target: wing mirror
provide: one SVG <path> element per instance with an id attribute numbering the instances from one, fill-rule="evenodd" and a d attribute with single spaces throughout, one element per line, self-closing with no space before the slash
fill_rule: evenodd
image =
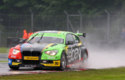
<path id="1" fill-rule="evenodd" d="M 76 33 L 77 37 L 78 36 L 86 37 L 86 33 Z"/>
<path id="2" fill-rule="evenodd" d="M 83 37 L 86 37 L 86 33 L 83 33 Z"/>

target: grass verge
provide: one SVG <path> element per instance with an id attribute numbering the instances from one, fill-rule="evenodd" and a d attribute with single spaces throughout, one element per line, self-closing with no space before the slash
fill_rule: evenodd
<path id="1" fill-rule="evenodd" d="M 125 68 L 117 68 L 113 69 L 108 69 L 94 70 L 80 71 L 76 71 L 60 72 L 56 72 L 44 74 L 33 74 L 21 75 L 5 76 L 0 76 L 0 80 L 124 80 L 125 78 Z"/>
<path id="2" fill-rule="evenodd" d="M 0 61 L 0 63 L 4 63 L 9 61 Z"/>
<path id="3" fill-rule="evenodd" d="M 9 48 L 1 47 L 0 48 L 0 53 L 8 53 L 9 52 Z"/>

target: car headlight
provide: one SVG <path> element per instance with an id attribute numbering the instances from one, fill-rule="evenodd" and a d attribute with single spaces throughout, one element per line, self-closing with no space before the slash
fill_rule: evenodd
<path id="1" fill-rule="evenodd" d="M 13 49 L 13 52 L 11 53 L 16 54 L 20 52 L 20 51 L 16 49 Z"/>
<path id="2" fill-rule="evenodd" d="M 46 54 L 51 55 L 53 56 L 57 54 L 59 52 L 56 50 L 53 50 L 49 51 L 45 51 Z"/>

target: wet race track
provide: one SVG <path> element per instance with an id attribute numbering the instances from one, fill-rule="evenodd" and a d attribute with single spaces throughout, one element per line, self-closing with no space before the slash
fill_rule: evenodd
<path id="1" fill-rule="evenodd" d="M 35 70 L 33 68 L 20 68 L 20 70 L 11 70 L 11 69 L 10 70 L 7 63 L 0 63 L 0 75 L 14 75 L 14 74 L 38 74 L 38 73 L 59 72 L 59 71 L 57 71 L 56 70 L 54 71 L 54 70 Z M 61 72 L 61 71 L 60 72 Z"/>
<path id="2" fill-rule="evenodd" d="M 11 70 L 8 66 L 8 61 L 7 63 L 8 57 L 7 59 L 8 55 L 7 53 L 0 53 L 0 75 L 9 75 L 22 74 L 33 74 L 44 73 L 57 72 L 61 72 L 63 71 L 55 70 L 34 70 L 34 69 L 29 67 L 25 68 L 23 68 L 23 67 L 18 70 Z M 82 71 L 87 69 L 79 68 L 81 69 L 72 68 L 70 69 L 65 70 L 68 71 L 78 71 L 82 70 Z"/>

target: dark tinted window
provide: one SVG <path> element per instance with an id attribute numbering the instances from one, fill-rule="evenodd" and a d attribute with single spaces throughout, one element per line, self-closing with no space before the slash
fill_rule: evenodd
<path id="1" fill-rule="evenodd" d="M 79 37 L 75 35 L 73 35 L 75 40 L 75 43 L 79 43 L 80 41 Z"/>

